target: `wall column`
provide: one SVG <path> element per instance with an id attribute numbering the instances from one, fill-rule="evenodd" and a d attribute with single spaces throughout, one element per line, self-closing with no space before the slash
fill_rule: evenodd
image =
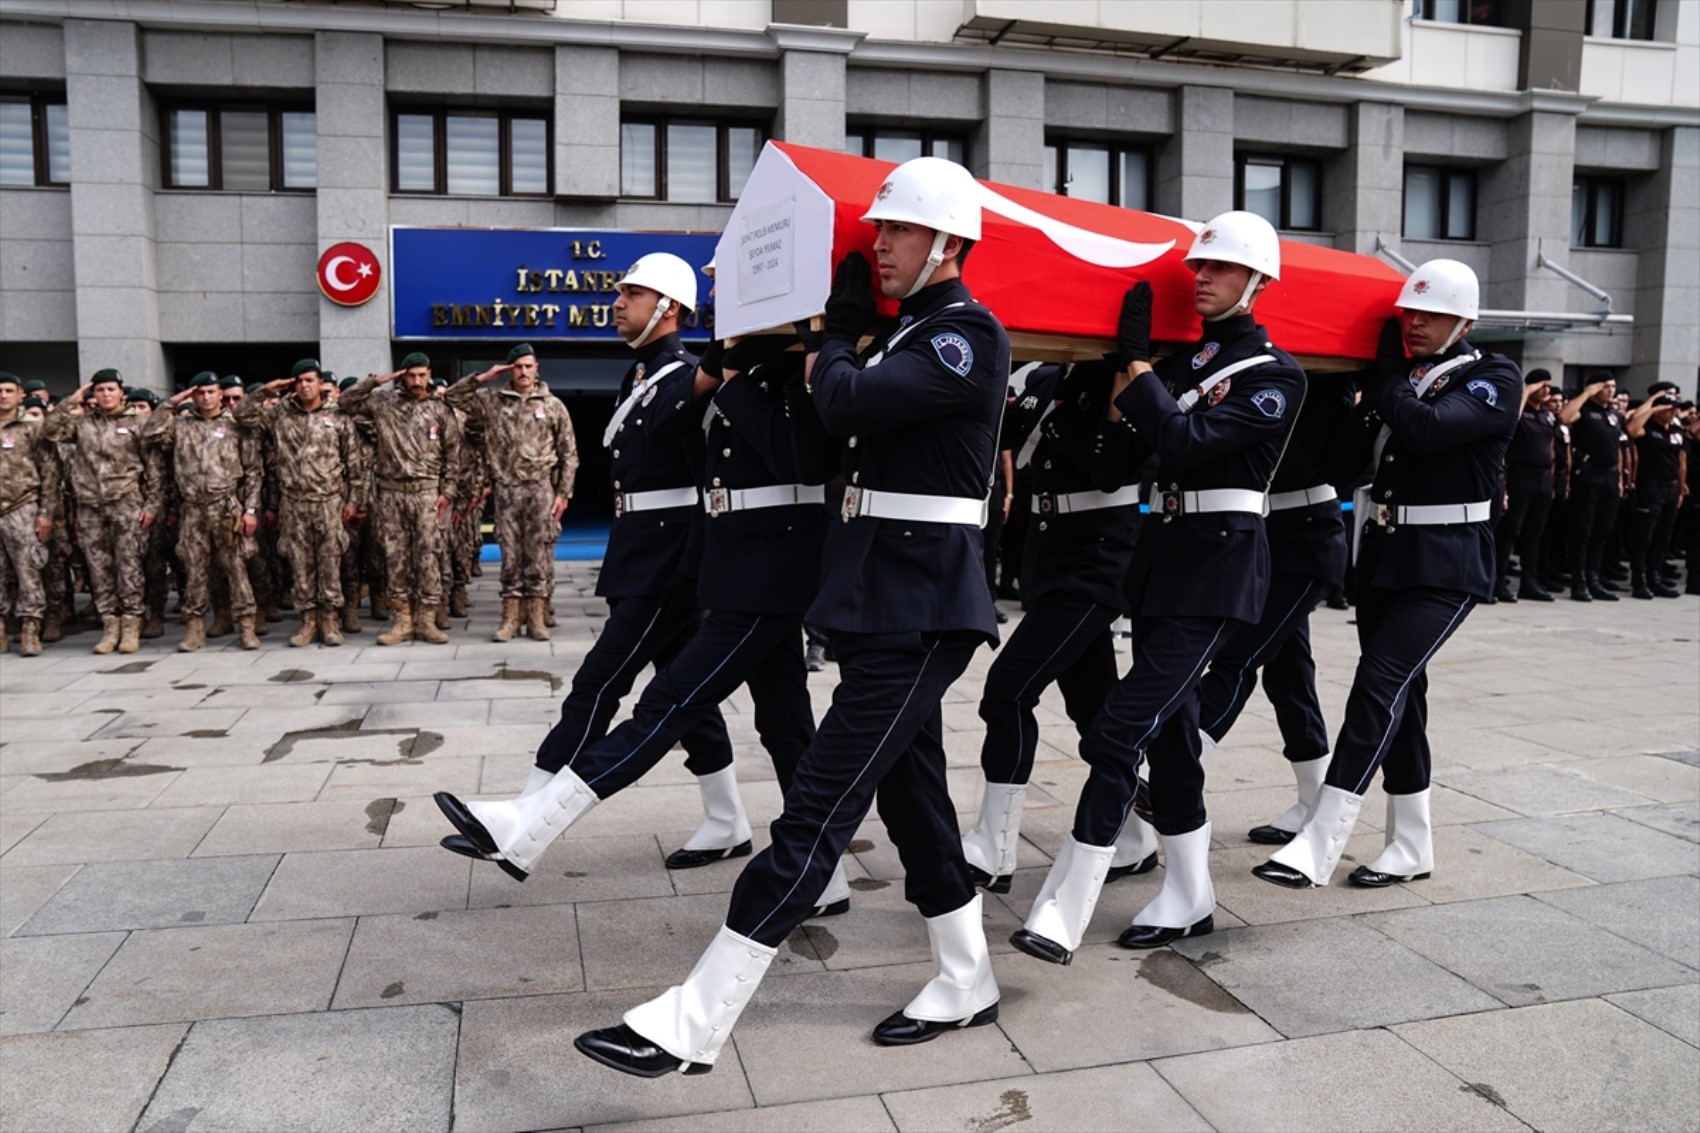
<path id="1" fill-rule="evenodd" d="M 1233 91 L 1221 88 L 1182 86 L 1174 94 L 1174 134 L 1158 153 L 1156 203 L 1160 212 L 1201 222 L 1233 207 L 1235 161 L 1233 125 Z"/>
<path id="2" fill-rule="evenodd" d="M 1045 79 L 1041 73 L 1009 70 L 988 70 L 983 79 L 983 119 L 975 134 L 970 157 L 976 177 L 1029 188 L 1048 189 L 1043 183 L 1045 135 Z"/>

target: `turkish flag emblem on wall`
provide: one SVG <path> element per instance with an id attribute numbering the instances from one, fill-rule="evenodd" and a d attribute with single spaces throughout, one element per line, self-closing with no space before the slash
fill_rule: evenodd
<path id="1" fill-rule="evenodd" d="M 370 300 L 378 292 L 382 273 L 380 264 L 375 254 L 361 244 L 343 241 L 328 248 L 319 259 L 316 272 L 318 284 L 323 294 L 334 303 L 346 306 L 358 306 Z"/>
<path id="2" fill-rule="evenodd" d="M 1194 278 L 1182 262 L 1202 224 L 981 180 L 983 236 L 966 263 L 963 276 L 969 287 L 1009 330 L 1017 358 L 1043 357 L 1046 343 L 1056 347 L 1052 355 L 1082 357 L 1110 347 L 1126 288 L 1143 279 L 1154 286 L 1153 337 L 1167 343 L 1193 343 L 1202 327 L 1193 307 Z M 767 142 L 716 250 L 716 329 L 721 338 L 753 333 L 821 313 L 836 262 L 853 250 L 872 257 L 874 228 L 859 219 L 883 187 L 893 163 L 779 142 Z M 1394 269 L 1374 258 L 1282 239 L 1282 274 L 1257 303 L 1256 314 L 1277 345 L 1302 358 L 1373 359 L 1378 338 L 1404 280 Z M 895 302 L 880 299 L 881 313 L 895 314 Z"/>

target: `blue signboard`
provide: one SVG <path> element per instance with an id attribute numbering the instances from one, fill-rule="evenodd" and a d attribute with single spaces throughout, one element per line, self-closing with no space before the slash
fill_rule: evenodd
<path id="1" fill-rule="evenodd" d="M 619 280 L 635 260 L 649 252 L 671 252 L 699 269 L 713 257 L 719 235 L 566 229 L 392 228 L 389 273 L 393 338 L 401 340 L 458 340 L 477 339 L 619 343 L 611 314 Z M 709 338 L 713 315 L 708 306 L 709 277 L 699 276 L 699 308 L 681 324 L 685 338 Z"/>

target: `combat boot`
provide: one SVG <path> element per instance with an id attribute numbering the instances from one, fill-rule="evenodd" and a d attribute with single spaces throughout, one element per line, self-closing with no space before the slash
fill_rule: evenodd
<path id="1" fill-rule="evenodd" d="M 396 604 L 392 610 L 390 625 L 376 638 L 377 644 L 384 646 L 396 645 L 414 640 L 414 627 L 410 609 L 406 605 Z"/>
<path id="2" fill-rule="evenodd" d="M 544 625 L 550 628 L 554 628 L 557 624 L 555 611 L 553 610 L 552 599 L 548 598 L 538 600 L 543 604 L 544 618 Z"/>
<path id="3" fill-rule="evenodd" d="M 300 628 L 296 634 L 289 638 L 288 645 L 292 647 L 304 647 L 313 643 L 319 636 L 319 628 L 318 613 L 316 609 L 309 608 L 302 611 Z"/>
<path id="4" fill-rule="evenodd" d="M 547 625 L 547 599 L 534 597 L 520 600 L 525 607 L 527 632 L 532 639 L 538 641 L 547 641 L 551 637 Z"/>
<path id="5" fill-rule="evenodd" d="M 318 627 L 323 644 L 328 647 L 335 647 L 343 644 L 343 638 L 337 614 L 332 608 L 322 607 L 315 611 L 318 619 Z"/>
<path id="6" fill-rule="evenodd" d="M 141 619 L 140 615 L 123 615 L 120 620 L 120 640 L 116 651 L 121 654 L 130 654 L 138 651 L 140 644 L 140 637 Z"/>
<path id="7" fill-rule="evenodd" d="M 229 635 L 233 630 L 231 612 L 228 606 L 215 606 L 213 620 L 207 636 L 214 639 Z"/>
<path id="8" fill-rule="evenodd" d="M 53 608 L 48 611 L 42 627 L 42 640 L 47 643 L 54 643 L 60 641 L 63 636 L 63 611 L 58 608 Z"/>
<path id="9" fill-rule="evenodd" d="M 342 608 L 341 618 L 342 622 L 341 628 L 344 633 L 355 634 L 363 632 L 363 627 L 360 619 L 358 602 L 347 602 Z"/>
<path id="10" fill-rule="evenodd" d="M 206 643 L 205 623 L 202 615 L 194 615 L 186 619 L 184 636 L 178 647 L 179 651 L 186 652 L 196 651 L 204 647 Z"/>
<path id="11" fill-rule="evenodd" d="M 451 591 L 449 602 L 449 614 L 453 617 L 465 617 L 470 615 L 470 606 L 466 586 L 462 584 L 456 584 Z"/>
<path id="12" fill-rule="evenodd" d="M 243 650 L 259 650 L 261 644 L 256 633 L 255 614 L 239 617 L 237 624 L 239 635 L 239 644 Z"/>
<path id="13" fill-rule="evenodd" d="M 103 635 L 93 648 L 92 653 L 99 655 L 111 654 L 119 645 L 120 628 L 120 619 L 115 616 L 102 616 Z"/>
<path id="14" fill-rule="evenodd" d="M 502 601 L 501 621 L 493 634 L 493 641 L 504 642 L 511 640 L 518 631 L 520 624 L 520 598 L 504 597 Z"/>
<path id="15" fill-rule="evenodd" d="M 34 618 L 26 618 L 22 620 L 18 651 L 20 656 L 38 656 L 42 650 L 40 634 L 41 620 Z"/>
<path id="16" fill-rule="evenodd" d="M 164 617 L 163 610 L 156 610 L 150 609 L 145 612 L 142 624 L 140 636 L 144 639 L 154 639 L 164 635 Z"/>
<path id="17" fill-rule="evenodd" d="M 438 617 L 442 610 L 441 606 L 421 605 L 415 608 L 413 620 L 415 639 L 432 644 L 448 644 L 448 638 L 439 624 Z"/>
<path id="18" fill-rule="evenodd" d="M 0 618 L 0 655 L 8 652 L 10 648 L 10 639 L 8 634 L 8 630 L 5 618 Z"/>
<path id="19" fill-rule="evenodd" d="M 381 586 L 370 586 L 369 593 L 372 615 L 375 619 L 389 616 L 394 612 L 386 590 Z"/>
<path id="20" fill-rule="evenodd" d="M 438 630 L 445 631 L 450 628 L 451 624 L 450 618 L 446 607 L 440 604 L 430 608 L 433 612 L 433 623 Z"/>
<path id="21" fill-rule="evenodd" d="M 1647 585 L 1646 572 L 1638 565 L 1634 570 L 1632 576 L 1632 585 L 1631 594 L 1634 599 L 1651 601 L 1654 597 L 1654 593 Z"/>

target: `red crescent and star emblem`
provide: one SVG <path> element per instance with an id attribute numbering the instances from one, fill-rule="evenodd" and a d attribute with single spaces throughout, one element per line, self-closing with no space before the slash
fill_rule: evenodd
<path id="1" fill-rule="evenodd" d="M 382 274 L 381 266 L 375 254 L 361 244 L 343 241 L 326 249 L 319 259 L 316 273 L 318 285 L 322 293 L 333 302 L 345 306 L 357 306 L 365 303 L 374 297 L 380 286 Z"/>

